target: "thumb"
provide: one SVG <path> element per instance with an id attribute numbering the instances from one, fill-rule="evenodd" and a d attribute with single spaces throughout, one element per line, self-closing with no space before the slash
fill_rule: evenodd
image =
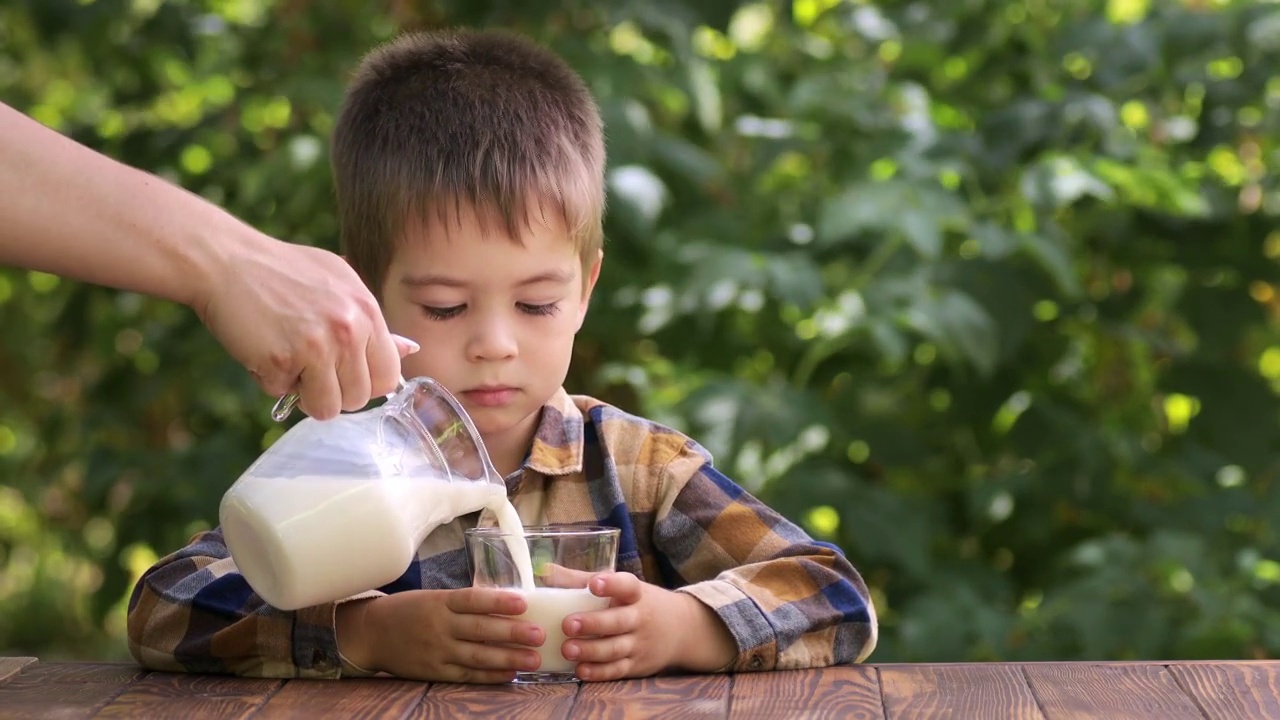
<path id="1" fill-rule="evenodd" d="M 592 579 L 589 584 L 590 592 L 597 597 L 610 598 L 614 601 L 614 606 L 632 604 L 640 600 L 642 585 L 640 580 L 634 574 L 623 572 L 615 572 L 599 575 Z"/>

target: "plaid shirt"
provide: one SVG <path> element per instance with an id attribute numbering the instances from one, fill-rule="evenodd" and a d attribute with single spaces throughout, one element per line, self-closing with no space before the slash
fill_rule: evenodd
<path id="1" fill-rule="evenodd" d="M 876 646 L 877 620 L 863 579 L 836 547 L 815 540 L 714 469 L 708 452 L 686 436 L 593 399 L 560 392 L 546 404 L 525 465 L 506 480 L 511 500 L 525 524 L 594 524 L 621 528 L 617 567 L 648 582 L 692 595 L 716 611 L 736 641 L 739 654 L 725 671 L 752 671 L 814 667 L 863 661 Z M 255 595 L 235 567 L 219 529 L 197 534 L 187 547 L 160 560 L 138 582 L 129 602 L 128 635 L 130 652 L 143 665 L 157 670 L 237 674 L 264 677 L 334 677 L 369 674 L 349 663 L 337 652 L 334 603 L 288 612 L 271 607 Z M 410 590 L 460 588 L 470 584 L 462 530 L 477 523 L 478 512 L 433 530 L 404 574 L 392 583 L 358 597 Z"/>

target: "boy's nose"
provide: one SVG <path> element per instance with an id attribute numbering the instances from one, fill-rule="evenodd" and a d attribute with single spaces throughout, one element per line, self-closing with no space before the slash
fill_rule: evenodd
<path id="1" fill-rule="evenodd" d="M 518 348 L 513 330 L 501 321 L 491 321 L 479 324 L 470 341 L 468 351 L 473 360 L 496 360 L 507 359 L 517 356 Z"/>

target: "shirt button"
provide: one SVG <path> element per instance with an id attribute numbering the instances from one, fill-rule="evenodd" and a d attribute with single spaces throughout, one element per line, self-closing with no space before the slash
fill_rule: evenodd
<path id="1" fill-rule="evenodd" d="M 752 669 L 758 669 L 762 667 L 764 663 L 763 659 L 758 655 L 753 655 L 749 663 L 749 667 Z"/>

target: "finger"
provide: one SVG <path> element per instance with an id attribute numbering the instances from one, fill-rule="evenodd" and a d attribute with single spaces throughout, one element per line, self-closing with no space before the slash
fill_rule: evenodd
<path id="1" fill-rule="evenodd" d="M 545 632 L 535 624 L 487 614 L 454 614 L 451 618 L 450 625 L 454 637 L 464 641 L 479 642 L 511 643 L 538 648 L 545 640 Z"/>
<path id="2" fill-rule="evenodd" d="M 537 652 L 531 649 L 510 648 L 471 642 L 459 642 L 453 648 L 451 664 L 467 670 L 484 670 L 508 672 L 515 671 L 535 671 L 540 665 L 540 658 Z"/>
<path id="3" fill-rule="evenodd" d="M 253 371 L 251 369 L 250 373 L 254 380 L 265 393 L 271 396 L 278 397 L 293 392 L 299 381 L 299 375 L 283 370 L 273 370 L 265 372 Z"/>
<path id="4" fill-rule="evenodd" d="M 630 677 L 634 664 L 629 657 L 606 663 L 581 663 L 576 666 L 575 675 L 583 681 L 595 682 L 617 680 Z"/>
<path id="5" fill-rule="evenodd" d="M 574 639 L 566 641 L 562 647 L 561 651 L 566 659 L 589 663 L 608 663 L 617 661 L 631 656 L 635 648 L 635 635 L 630 633 L 608 637 L 591 639 Z"/>
<path id="6" fill-rule="evenodd" d="M 393 334 L 391 335 L 400 358 L 404 358 L 408 355 L 416 353 L 421 349 L 419 344 L 415 341 L 409 338 Z"/>
<path id="7" fill-rule="evenodd" d="M 343 411 L 354 412 L 363 409 L 369 402 L 371 395 L 371 380 L 365 349 L 361 348 L 358 352 L 344 352 L 337 368 Z"/>
<path id="8" fill-rule="evenodd" d="M 309 365 L 302 373 L 297 388 L 300 399 L 299 405 L 306 414 L 315 419 L 324 420 L 334 417 L 339 414 L 342 404 L 341 391 L 335 369 L 331 366 Z"/>
<path id="9" fill-rule="evenodd" d="M 635 575 L 625 572 L 614 572 L 600 575 L 592 579 L 589 586 L 592 593 L 598 597 L 609 597 L 614 601 L 614 605 L 631 604 L 639 601 L 642 594 L 643 584 Z"/>
<path id="10" fill-rule="evenodd" d="M 639 624 L 639 612 L 634 605 L 622 605 L 599 611 L 569 614 L 563 622 L 562 627 L 567 637 L 592 637 L 616 635 L 634 632 Z"/>
<path id="11" fill-rule="evenodd" d="M 366 355 L 366 363 L 371 385 L 371 395 L 376 396 L 384 396 L 394 391 L 401 375 L 401 359 L 403 352 L 397 340 L 387 329 L 384 320 L 379 316 L 374 324 L 373 332 L 365 349 Z"/>
<path id="12" fill-rule="evenodd" d="M 446 600 L 446 607 L 454 613 L 500 615 L 518 615 L 525 612 L 527 604 L 524 598 L 517 592 L 493 588 L 480 588 L 472 587 L 452 591 Z"/>

